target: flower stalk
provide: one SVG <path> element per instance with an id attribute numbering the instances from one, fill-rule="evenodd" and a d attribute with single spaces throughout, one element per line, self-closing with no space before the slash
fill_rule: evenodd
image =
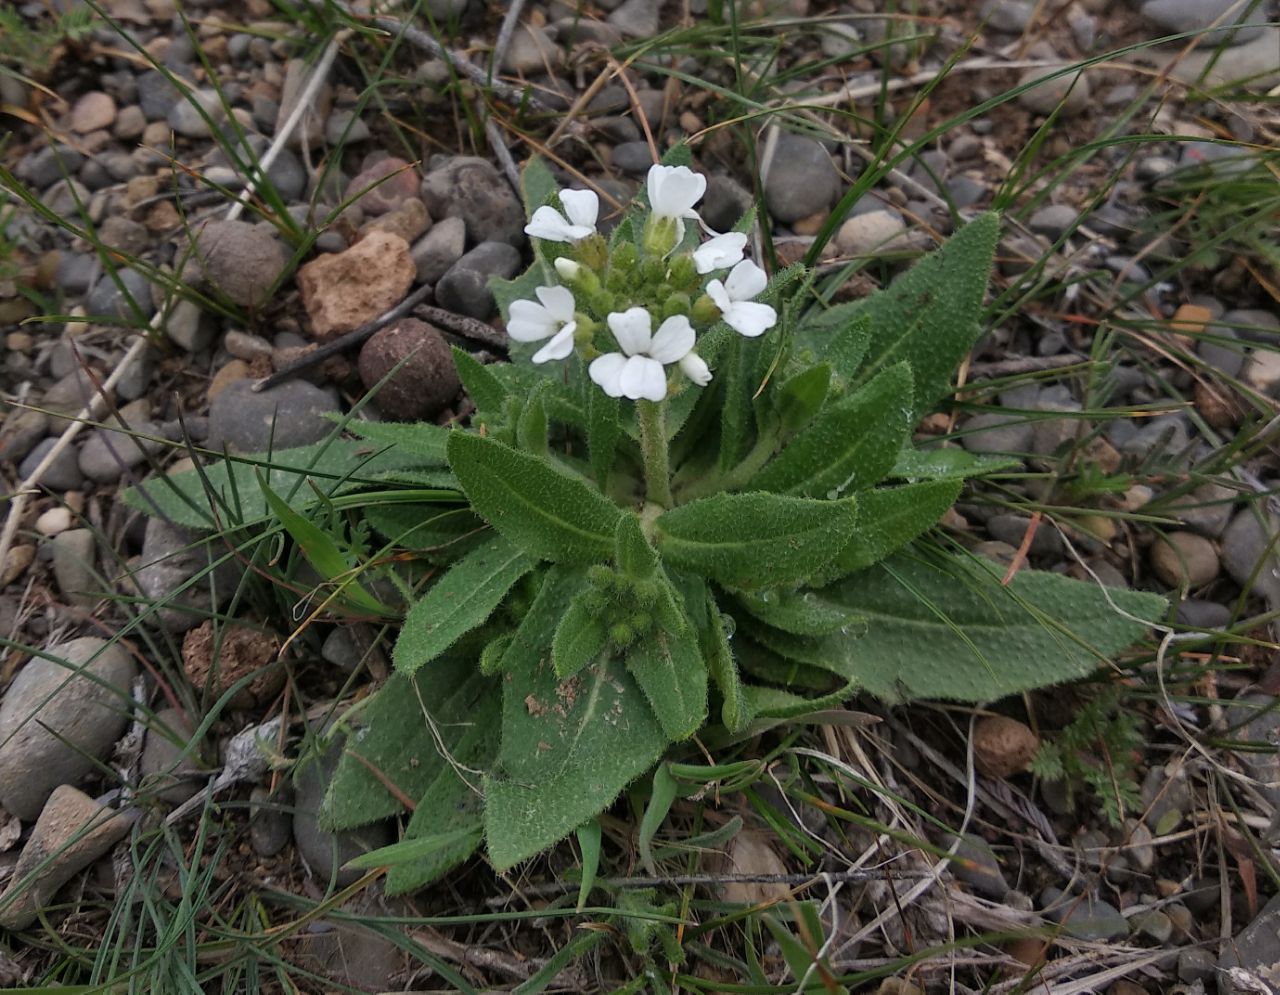
<path id="1" fill-rule="evenodd" d="M 665 424 L 666 400 L 656 402 L 642 399 L 636 402 L 637 417 L 646 486 L 647 501 L 668 509 L 673 505 L 670 486 L 670 474 Z"/>

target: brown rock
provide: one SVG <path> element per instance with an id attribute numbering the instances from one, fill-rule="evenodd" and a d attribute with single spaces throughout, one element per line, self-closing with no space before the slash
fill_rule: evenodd
<path id="1" fill-rule="evenodd" d="M 974 749 L 976 766 L 984 775 L 997 778 L 1005 778 L 1025 770 L 1039 746 L 1038 737 L 1028 726 L 1017 720 L 1004 716 L 990 716 L 982 718 L 976 725 L 974 732 Z"/>
<path id="2" fill-rule="evenodd" d="M 372 215 L 384 214 L 394 209 L 410 198 L 417 198 L 419 182 L 416 172 L 407 161 L 394 157 L 388 157 L 368 167 L 350 181 L 343 198 L 344 202 L 354 202 L 366 213 Z"/>
<path id="3" fill-rule="evenodd" d="M 748 830 L 739 833 L 729 844 L 724 869 L 726 875 L 779 875 L 788 873 L 786 866 L 768 843 L 768 837 L 764 834 Z M 722 889 L 724 901 L 735 904 L 752 905 L 787 899 L 791 891 L 786 884 L 751 881 L 740 881 L 730 880 Z"/>
<path id="4" fill-rule="evenodd" d="M 185 671 L 193 686 L 203 689 L 207 686 L 211 695 L 218 697 L 250 675 L 257 674 L 255 678 L 236 692 L 231 700 L 232 707 L 247 708 L 264 702 L 276 694 L 283 685 L 284 672 L 279 666 L 270 666 L 279 647 L 275 635 L 241 626 L 223 625 L 215 631 L 212 620 L 208 620 L 187 633 L 183 640 L 182 653 Z"/>
<path id="5" fill-rule="evenodd" d="M 11 546 L 5 558 L 4 563 L 0 565 L 0 588 L 6 586 L 23 575 L 33 561 L 35 554 L 35 546 L 23 544 Z"/>
<path id="6" fill-rule="evenodd" d="M 358 367 L 362 382 L 371 390 L 390 373 L 390 378 L 382 384 L 374 398 L 374 403 L 386 416 L 407 421 L 415 421 L 433 417 L 454 399 L 460 389 L 460 382 L 449 346 L 436 328 L 415 318 L 405 318 L 373 335 L 361 350 Z"/>
<path id="7" fill-rule="evenodd" d="M 397 235 L 412 243 L 429 230 L 431 226 L 431 219 L 423 202 L 415 196 L 406 199 L 392 210 L 368 220 L 359 230 L 357 238 L 362 238 L 374 231 L 383 231 Z"/>
<path id="8" fill-rule="evenodd" d="M 110 811 L 68 784 L 56 788 L 44 806 L 13 871 L 9 887 L 0 899 L 0 927 L 12 930 L 22 929 L 35 922 L 39 910 L 47 907 L 57 890 L 77 873 L 104 853 L 128 832 L 134 820 L 130 813 Z"/>
<path id="9" fill-rule="evenodd" d="M 386 232 L 373 232 L 345 251 L 316 258 L 298 271 L 298 283 L 315 337 L 323 341 L 360 326 L 399 303 L 412 285 L 416 272 L 408 244 L 402 237 Z"/>
<path id="10" fill-rule="evenodd" d="M 1173 532 L 1159 539 L 1152 545 L 1150 554 L 1152 568 L 1160 580 L 1172 587 L 1199 587 L 1213 580 L 1219 574 L 1220 562 L 1215 545 L 1209 539 L 1191 532 Z"/>
<path id="11" fill-rule="evenodd" d="M 85 134 L 110 127 L 116 118 L 117 108 L 115 102 L 108 94 L 98 91 L 92 91 L 80 97 L 76 102 L 71 112 L 71 129 L 81 134 Z"/>
<path id="12" fill-rule="evenodd" d="M 233 359 L 216 372 L 213 377 L 206 392 L 208 401 L 212 401 L 227 387 L 234 382 L 245 379 L 249 376 L 249 364 L 240 359 Z"/>
<path id="13" fill-rule="evenodd" d="M 1194 402 L 1197 409 L 1211 427 L 1219 429 L 1233 428 L 1240 422 L 1244 413 L 1243 409 L 1226 387 L 1197 381 L 1194 388 Z"/>

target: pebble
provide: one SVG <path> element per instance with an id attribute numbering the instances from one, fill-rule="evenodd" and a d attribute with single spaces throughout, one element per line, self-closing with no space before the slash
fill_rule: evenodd
<path id="1" fill-rule="evenodd" d="M 214 591 L 219 602 L 230 595 L 237 579 L 238 567 L 224 563 L 211 572 L 210 565 L 225 556 L 225 550 L 199 538 L 193 532 L 169 524 L 159 517 L 150 517 L 146 522 L 142 550 L 131 578 L 142 596 L 157 603 L 156 611 L 147 613 L 144 619 L 170 632 L 180 634 L 199 624 L 204 616 L 215 610 Z"/>
<path id="2" fill-rule="evenodd" d="M 1189 947 L 1178 952 L 1176 972 L 1179 980 L 1191 985 L 1199 983 L 1202 985 L 1215 977 L 1217 966 L 1211 953 L 1201 948 Z M 1223 962 L 1227 959 L 1224 953 Z"/>
<path id="3" fill-rule="evenodd" d="M 361 350 L 358 362 L 359 375 L 366 388 L 370 390 L 381 384 L 374 398 L 374 405 L 388 417 L 403 421 L 429 420 L 456 398 L 461 386 L 450 348 L 438 329 L 416 318 L 405 318 L 373 334 Z M 491 243 L 513 251 L 505 243 Z"/>
<path id="4" fill-rule="evenodd" d="M 1222 945 L 1222 953 L 1215 965 L 1209 955 L 1205 954 L 1209 967 L 1209 974 L 1214 973 L 1213 968 L 1225 973 L 1233 968 L 1241 968 L 1263 978 L 1274 978 L 1280 968 L 1280 895 L 1271 898 L 1254 919 L 1236 936 Z M 1179 964 L 1179 977 L 1183 978 L 1181 958 Z"/>
<path id="5" fill-rule="evenodd" d="M 1220 553 L 1222 566 L 1235 582 L 1243 587 L 1251 582 L 1260 558 L 1269 547 L 1271 537 L 1259 518 L 1266 515 L 1253 507 L 1246 507 L 1235 515 L 1222 536 Z M 1251 593 L 1266 598 L 1270 605 L 1280 607 L 1280 563 L 1273 550 L 1252 581 Z"/>
<path id="6" fill-rule="evenodd" d="M 116 118 L 117 112 L 116 104 L 112 97 L 100 91 L 91 91 L 81 96 L 72 107 L 70 123 L 72 130 L 83 135 L 100 130 L 110 128 Z"/>
<path id="7" fill-rule="evenodd" d="M 1129 935 L 1130 925 L 1116 908 L 1107 902 L 1086 896 L 1065 895 L 1059 888 L 1046 888 L 1041 898 L 1041 902 L 1046 918 L 1063 926 L 1067 933 L 1079 939 L 1107 941 L 1123 939 Z"/>
<path id="8" fill-rule="evenodd" d="M 1020 549 L 1032 520 L 1028 517 L 1011 513 L 993 516 L 987 523 L 987 528 L 992 537 Z M 1029 548 L 1030 555 L 1037 557 L 1051 557 L 1059 555 L 1062 550 L 1062 540 L 1056 529 L 1046 527 L 1042 524 L 1035 532 Z"/>
<path id="9" fill-rule="evenodd" d="M 1170 503 L 1167 510 L 1170 515 L 1178 517 L 1187 528 L 1211 538 L 1219 538 L 1232 517 L 1238 492 L 1232 488 L 1213 482 L 1209 482 L 1202 485 L 1189 494 Z"/>
<path id="10" fill-rule="evenodd" d="M 411 247 L 411 257 L 415 266 L 417 281 L 424 284 L 434 284 L 464 255 L 466 239 L 466 224 L 460 217 L 449 217 L 435 223 L 427 233 Z"/>
<path id="11" fill-rule="evenodd" d="M 955 877 L 969 885 L 977 894 L 995 901 L 1001 901 L 1009 891 L 1009 886 L 995 854 L 983 838 L 971 832 L 960 837 L 955 849 L 950 868 Z M 943 843 L 949 849 L 956 840 L 952 836 Z"/>
<path id="12" fill-rule="evenodd" d="M 52 567 L 60 595 L 69 604 L 87 610 L 91 609 L 101 598 L 102 585 L 96 574 L 96 539 L 92 529 L 80 528 L 63 531 L 56 535 L 51 543 Z"/>
<path id="13" fill-rule="evenodd" d="M 1211 366 L 1225 377 L 1237 377 L 1244 366 L 1246 358 L 1241 345 L 1231 345 L 1215 339 L 1237 342 L 1239 337 L 1234 328 L 1216 324 L 1206 328 L 1206 333 L 1215 338 L 1197 338 L 1196 350 L 1201 359 Z"/>
<path id="14" fill-rule="evenodd" d="M 333 110 L 326 123 L 325 132 L 326 142 L 333 147 L 344 143 L 349 145 L 367 141 L 371 136 L 370 128 L 364 120 L 352 110 L 343 108 Z"/>
<path id="15" fill-rule="evenodd" d="M 268 302 L 273 287 L 288 266 L 289 258 L 284 248 L 269 227 L 236 220 L 215 220 L 206 223 L 197 232 L 191 255 L 183 270 L 184 279 L 198 289 L 203 288 L 225 297 L 237 306 L 257 310 Z"/>
<path id="16" fill-rule="evenodd" d="M 1155 862 L 1155 850 L 1151 831 L 1145 824 L 1131 819 L 1127 821 L 1127 833 L 1124 853 L 1129 861 L 1140 871 L 1147 873 L 1153 869 Z"/>
<path id="17" fill-rule="evenodd" d="M 303 113 L 301 121 L 291 135 L 288 144 L 296 148 L 312 145 L 324 133 L 326 121 L 332 109 L 333 88 L 326 80 L 313 93 L 309 108 Z M 273 132 L 279 132 L 293 113 L 310 81 L 314 65 L 305 58 L 292 58 L 287 63 L 280 91 L 279 107 Z"/>
<path id="18" fill-rule="evenodd" d="M 1228 57 L 1220 57 L 1218 45 L 1202 48 L 1185 55 L 1182 46 L 1173 46 L 1163 56 L 1164 69 L 1178 81 L 1209 89 L 1241 83 L 1254 90 L 1264 90 L 1272 86 L 1280 76 L 1280 63 L 1275 55 L 1280 45 L 1280 28 L 1266 25 L 1258 36 L 1247 42 L 1231 46 Z"/>
<path id="19" fill-rule="evenodd" d="M 62 785 L 52 791 L 11 873 L 9 886 L 0 899 L 0 929 L 20 930 L 32 925 L 51 905 L 57 891 L 73 877 L 100 857 L 128 833 L 136 818 L 136 813 L 129 811 L 112 812 L 72 786 Z"/>
<path id="20" fill-rule="evenodd" d="M 178 135 L 189 138 L 206 138 L 214 134 L 209 121 L 216 125 L 220 123 L 225 115 L 222 99 L 215 89 L 194 89 L 189 95 L 175 100 L 168 109 L 165 118 L 169 125 Z"/>
<path id="21" fill-rule="evenodd" d="M 137 255 L 144 251 L 150 243 L 151 235 L 143 225 L 122 215 L 111 215 L 105 219 L 99 230 L 99 236 L 104 244 L 126 254 Z"/>
<path id="22" fill-rule="evenodd" d="M 1280 803 L 1280 754 L 1276 751 L 1280 743 L 1280 716 L 1272 697 L 1259 693 L 1245 693 L 1236 698 L 1228 707 L 1223 720 L 1231 740 L 1254 745 L 1252 749 L 1238 751 L 1238 755 L 1249 774 L 1259 782 L 1261 791 L 1273 805 Z"/>
<path id="23" fill-rule="evenodd" d="M 520 23 L 512 34 L 502 61 L 503 71 L 515 75 L 523 75 L 541 72 L 552 73 L 562 64 L 564 56 L 563 50 L 558 47 L 544 29 L 525 23 Z"/>
<path id="24" fill-rule="evenodd" d="M 1280 385 L 1280 354 L 1263 349 L 1253 353 L 1241 373 L 1241 378 L 1248 386 L 1263 394 L 1274 395 Z"/>
<path id="25" fill-rule="evenodd" d="M 700 209 L 704 222 L 715 231 L 730 231 L 752 206 L 754 202 L 752 194 L 738 181 L 726 173 L 711 173 L 708 177 L 707 188 Z"/>
<path id="26" fill-rule="evenodd" d="M 322 342 L 357 328 L 398 304 L 408 292 L 416 276 L 416 268 L 410 255 L 409 245 L 402 237 L 386 232 L 374 231 L 345 251 L 316 257 L 299 269 L 297 279 L 303 303 L 310 320 L 313 335 Z"/>
<path id="27" fill-rule="evenodd" d="M 44 190 L 66 176 L 74 175 L 85 161 L 84 155 L 64 144 L 46 145 L 22 158 L 15 167 L 15 174 L 34 188 Z"/>
<path id="28" fill-rule="evenodd" d="M 90 315 L 119 320 L 132 319 L 142 322 L 148 321 L 155 312 L 150 285 L 143 273 L 127 267 L 117 270 L 114 277 L 109 273 L 103 273 L 88 296 L 85 306 Z"/>
<path id="29" fill-rule="evenodd" d="M 292 786 L 286 781 L 282 781 L 274 795 L 265 786 L 257 786 L 252 789 L 249 801 L 250 825 L 250 843 L 259 856 L 270 857 L 280 854 L 292 839 L 292 814 L 289 810 L 293 804 Z"/>
<path id="30" fill-rule="evenodd" d="M 69 529 L 73 521 L 73 517 L 70 509 L 64 506 L 55 506 L 42 513 L 35 522 L 35 530 L 44 536 L 54 536 Z"/>
<path id="31" fill-rule="evenodd" d="M 461 257 L 438 282 L 435 287 L 436 302 L 446 309 L 481 320 L 489 318 L 494 312 L 496 305 L 489 281 L 495 278 L 510 279 L 521 269 L 522 259 L 518 250 L 503 242 L 487 241 L 481 243 Z"/>
<path id="32" fill-rule="evenodd" d="M 358 237 L 363 237 L 373 231 L 382 231 L 397 235 L 410 244 L 419 238 L 431 227 L 431 219 L 424 204 L 415 196 L 404 200 L 392 210 L 366 221 L 358 231 Z"/>
<path id="33" fill-rule="evenodd" d="M 1080 218 L 1078 210 L 1070 205 L 1048 205 L 1037 210 L 1028 221 L 1028 227 L 1035 233 L 1043 236 L 1055 242 L 1074 228 Z"/>
<path id="34" fill-rule="evenodd" d="M 387 821 L 379 821 L 358 829 L 330 832 L 320 827 L 318 819 L 329 783 L 337 767 L 341 754 L 341 742 L 335 742 L 323 755 L 299 765 L 295 773 L 296 797 L 293 825 L 294 838 L 300 854 L 313 873 L 323 882 L 332 882 L 341 887 L 351 884 L 365 872 L 361 870 L 342 867 L 354 857 L 392 842 L 392 835 Z"/>
<path id="35" fill-rule="evenodd" d="M 1169 34 L 1177 34 L 1206 31 L 1212 27 L 1216 28 L 1195 41 L 1198 48 L 1217 48 L 1225 44 L 1233 46 L 1255 39 L 1260 35 L 1267 20 L 1266 2 L 1254 4 L 1246 0 L 1242 3 L 1237 0 L 1149 0 L 1141 6 L 1141 14 Z M 1222 30 L 1232 25 L 1242 25 L 1231 32 Z M 1187 44 L 1185 38 L 1178 44 Z"/>
<path id="36" fill-rule="evenodd" d="M 646 39 L 658 34 L 660 24 L 659 19 L 661 4 L 660 0 L 626 0 L 608 15 L 607 22 L 615 28 L 626 38 Z"/>
<path id="37" fill-rule="evenodd" d="M 356 205 L 365 213 L 371 215 L 384 214 L 395 209 L 408 199 L 418 197 L 419 179 L 411 164 L 401 158 L 390 157 L 379 160 L 363 170 L 349 182 L 341 202 Z"/>
<path id="38" fill-rule="evenodd" d="M 525 220 L 523 208 L 504 177 L 486 159 L 460 156 L 449 159 L 424 177 L 421 187 L 421 196 L 434 220 L 460 216 L 465 222 L 468 240 L 477 243 L 488 240 L 501 241 L 520 248 L 527 241 L 523 231 Z"/>
<path id="39" fill-rule="evenodd" d="M 797 135 L 785 134 L 777 141 L 764 185 L 765 201 L 770 214 L 779 223 L 790 224 L 825 210 L 839 193 L 840 177 L 826 148 L 814 139 Z"/>
<path id="40" fill-rule="evenodd" d="M 27 822 L 36 819 L 55 788 L 79 781 L 94 768 L 97 760 L 104 758 L 125 729 L 136 668 L 133 658 L 119 643 L 111 644 L 97 637 L 83 637 L 49 647 L 46 657 L 32 657 L 11 682 L 0 705 L 0 803 L 11 814 Z M 70 668 L 83 668 L 77 675 Z"/>
<path id="41" fill-rule="evenodd" d="M 1275 346 L 1280 344 L 1280 317 L 1270 311 L 1259 309 L 1234 309 L 1222 314 L 1218 322 L 1225 326 L 1234 326 L 1239 337 L 1246 340 Z"/>
<path id="42" fill-rule="evenodd" d="M 340 410 L 331 394 L 303 380 L 295 379 L 255 393 L 249 380 L 240 380 L 227 385 L 210 404 L 208 447 L 218 451 L 225 447 L 237 453 L 258 453 L 307 445 L 321 440 L 331 432 L 334 426 L 325 416 Z"/>
<path id="43" fill-rule="evenodd" d="M 204 778 L 194 756 L 195 751 L 182 755 L 195 734 L 195 727 L 182 711 L 174 708 L 166 708 L 156 712 L 149 723 L 139 761 L 140 792 L 147 797 L 158 799 L 171 805 L 179 805 L 195 794 Z"/>
<path id="44" fill-rule="evenodd" d="M 1025 0 L 984 0 L 979 10 L 979 18 L 994 30 L 1018 34 L 1022 33 L 1031 24 L 1036 8 L 1036 4 Z"/>
<path id="45" fill-rule="evenodd" d="M 1159 945 L 1165 944 L 1173 935 L 1174 925 L 1169 916 L 1159 910 L 1153 910 L 1134 915 L 1130 920 L 1130 924 L 1135 934 Z"/>
<path id="46" fill-rule="evenodd" d="M 148 457 L 163 447 L 163 442 L 153 438 L 159 434 L 155 425 L 146 420 L 130 423 L 128 430 L 101 428 L 95 429 L 80 449 L 78 463 L 81 473 L 88 479 L 101 484 L 112 484 L 146 461 Z"/>
<path id="47" fill-rule="evenodd" d="M 259 358 L 271 356 L 273 346 L 264 338 L 232 328 L 224 337 L 223 346 L 229 354 L 238 359 L 249 362 Z"/>
<path id="48" fill-rule="evenodd" d="M 621 142 L 613 147 L 612 160 L 614 167 L 623 172 L 636 176 L 646 175 L 653 162 L 652 156 L 647 142 L 639 140 Z"/>
<path id="49" fill-rule="evenodd" d="M 41 480 L 43 486 L 54 492 L 62 492 L 79 489 L 83 483 L 83 475 L 79 468 L 77 447 L 73 446 L 66 446 L 62 450 L 45 471 Z M 19 474 L 25 478 L 30 475 L 56 445 L 57 439 L 47 437 L 35 446 L 19 466 Z"/>
<path id="50" fill-rule="evenodd" d="M 876 210 L 852 216 L 842 224 L 836 235 L 836 243 L 841 252 L 855 256 L 897 252 L 910 248 L 910 241 L 903 237 L 907 225 L 896 211 Z"/>
<path id="51" fill-rule="evenodd" d="M 43 411 L 32 409 L 10 408 L 0 426 L 0 460 L 17 463 L 24 460 L 49 431 L 50 421 L 48 417 Z"/>
<path id="52" fill-rule="evenodd" d="M 1190 598 L 1179 603 L 1176 610 L 1177 621 L 1181 624 L 1193 628 L 1207 629 L 1224 628 L 1230 624 L 1234 613 L 1228 606 L 1213 602 Z"/>
<path id="53" fill-rule="evenodd" d="M 1074 116 L 1091 107 L 1091 88 L 1087 77 L 1082 71 L 1070 72 L 1051 78 L 1054 73 L 1060 72 L 1060 69 L 1032 69 L 1025 72 L 1018 81 L 1018 86 L 1044 81 L 1020 93 L 1016 100 L 1020 105 L 1037 114 L 1047 115 L 1059 110 L 1062 116 Z"/>
<path id="54" fill-rule="evenodd" d="M 1026 770 L 1040 745 L 1039 737 L 1024 723 L 1011 717 L 1000 715 L 988 715 L 980 719 L 974 727 L 973 742 L 976 767 L 984 776 L 995 778 L 1008 778 Z"/>
<path id="55" fill-rule="evenodd" d="M 321 648 L 321 658 L 348 673 L 354 673 L 365 656 L 365 652 L 357 641 L 349 627 L 339 625 L 334 627 L 325 638 Z"/>
<path id="56" fill-rule="evenodd" d="M 1150 555 L 1152 567 L 1157 577 L 1166 585 L 1176 588 L 1188 587 L 1198 588 L 1212 581 L 1218 574 L 1220 566 L 1218 555 L 1213 543 L 1204 537 L 1193 532 L 1173 532 L 1156 540 L 1152 545 Z"/>

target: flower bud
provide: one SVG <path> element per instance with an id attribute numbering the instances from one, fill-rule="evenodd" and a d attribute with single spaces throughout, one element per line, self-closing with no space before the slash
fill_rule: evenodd
<path id="1" fill-rule="evenodd" d="M 592 587 L 599 589 L 607 589 L 612 583 L 615 575 L 611 569 L 603 564 L 594 564 L 587 570 L 587 578 Z"/>
<path id="2" fill-rule="evenodd" d="M 609 631 L 609 638 L 617 647 L 625 647 L 631 644 L 637 636 L 633 628 L 625 622 L 618 622 L 610 626 Z"/>
<path id="3" fill-rule="evenodd" d="M 683 293 L 674 293 L 669 295 L 662 305 L 659 315 L 660 320 L 679 315 L 688 315 L 691 308 L 690 295 Z"/>
<path id="4" fill-rule="evenodd" d="M 586 266 L 597 272 L 602 272 L 608 263 L 610 258 L 609 246 L 603 237 L 596 232 L 576 244 L 576 254 L 579 261 Z"/>
<path id="5" fill-rule="evenodd" d="M 555 259 L 554 264 L 556 271 L 565 282 L 574 282 L 579 276 L 583 269 L 581 265 L 573 260 L 565 256 L 562 256 Z"/>
<path id="6" fill-rule="evenodd" d="M 703 294 L 694 302 L 690 311 L 690 316 L 695 324 L 707 325 L 718 321 L 721 316 L 720 310 L 708 294 Z"/>
<path id="7" fill-rule="evenodd" d="M 692 256 L 682 253 L 671 261 L 668 277 L 670 283 L 677 288 L 691 287 L 697 282 L 698 276 Z"/>

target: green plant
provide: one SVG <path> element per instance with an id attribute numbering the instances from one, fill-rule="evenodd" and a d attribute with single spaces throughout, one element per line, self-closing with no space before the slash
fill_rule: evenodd
<path id="1" fill-rule="evenodd" d="M 1121 826 L 1127 813 L 1133 813 L 1141 804 L 1135 750 L 1144 742 L 1138 714 L 1126 705 L 1120 688 L 1113 685 L 1086 702 L 1069 724 L 1054 736 L 1043 740 L 1032 761 L 1032 773 L 1044 779 L 1064 782 L 1070 794 L 1086 790 L 1096 797 L 1109 823 L 1114 826 Z"/>
<path id="2" fill-rule="evenodd" d="M 889 701 L 928 696 L 977 702 L 1078 677 L 1132 643 L 1163 610 L 1163 599 L 1026 571 L 1007 583 L 986 563 L 917 540 L 950 508 L 966 478 L 1005 464 L 950 448 L 916 448 L 911 429 L 951 388 L 951 373 L 976 339 L 998 226 L 995 215 L 979 217 L 885 291 L 861 301 L 807 314 L 808 274 L 797 265 L 769 279 L 743 255 L 752 221 L 703 243 L 695 208 L 703 183 L 675 151 L 650 176 L 648 201 L 633 208 L 607 240 L 595 230 L 595 196 L 558 190 L 546 166 L 532 161 L 523 173 L 536 261 L 523 277 L 495 286 L 517 362 L 486 367 L 458 351 L 457 368 L 477 410 L 470 430 L 351 422 L 360 438 L 218 466 L 152 483 L 131 499 L 189 524 L 232 521 L 287 535 L 326 584 L 316 601 L 332 612 L 394 618 L 400 610 L 374 594 L 378 574 L 399 588 L 409 606 L 394 649 L 395 676 L 344 719 L 347 744 L 323 816 L 338 829 L 413 810 L 401 842 L 360 862 L 389 868 L 389 890 L 417 888 L 486 844 L 488 858 L 500 871 L 534 855 L 592 821 L 631 783 L 695 735 L 724 744 L 867 691 Z M 382 549 L 341 541 L 334 515 L 358 515 L 387 542 Z"/>
<path id="3" fill-rule="evenodd" d="M 0 8 L 0 74 L 21 77 L 28 74 L 40 76 L 46 75 L 52 63 L 57 61 L 54 53 L 65 42 L 78 42 L 86 36 L 93 26 L 95 11 L 89 7 L 74 4 L 67 10 L 54 14 L 47 23 L 31 26 L 21 13 L 10 7 Z"/>

